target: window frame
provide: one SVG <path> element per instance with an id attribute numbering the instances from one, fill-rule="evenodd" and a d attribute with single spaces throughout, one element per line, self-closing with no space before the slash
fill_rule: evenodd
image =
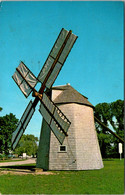
<path id="1" fill-rule="evenodd" d="M 67 146 L 65 145 L 60 145 L 58 151 L 60 153 L 67 153 Z M 61 147 L 65 147 L 65 151 L 63 151 L 62 152 Z"/>

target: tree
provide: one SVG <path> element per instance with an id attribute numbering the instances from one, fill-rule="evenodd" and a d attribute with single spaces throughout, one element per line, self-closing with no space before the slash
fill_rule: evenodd
<path id="1" fill-rule="evenodd" d="M 3 151 L 6 155 L 9 154 L 9 150 L 11 150 L 11 140 L 13 131 L 15 131 L 17 125 L 18 119 L 11 113 L 8 115 L 6 115 L 2 117 L 0 117 L 0 153 L 3 153 Z"/>
<path id="2" fill-rule="evenodd" d="M 31 155 L 35 156 L 37 153 L 38 145 L 37 147 L 38 138 L 33 135 L 30 134 L 29 136 L 28 134 L 26 135 L 24 134 L 18 144 L 14 152 L 18 154 L 18 155 L 22 155 L 22 153 L 27 153 L 27 155 L 31 156 Z"/>
<path id="3" fill-rule="evenodd" d="M 121 137 L 123 140 L 124 138 L 124 123 L 123 119 L 124 113 L 124 101 L 120 100 L 117 100 L 117 101 L 110 103 L 101 103 L 95 106 L 95 116 L 108 127 L 113 129 L 115 133 Z M 119 140 L 112 135 L 107 131 L 106 132 L 105 128 L 96 123 L 96 127 L 98 134 L 99 142 L 103 158 L 104 157 L 111 156 L 112 154 L 112 157 L 117 157 L 118 155 L 118 146 Z"/>

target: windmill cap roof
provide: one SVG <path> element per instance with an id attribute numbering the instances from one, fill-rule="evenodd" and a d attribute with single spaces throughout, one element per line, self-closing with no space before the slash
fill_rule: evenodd
<path id="1" fill-rule="evenodd" d="M 54 100 L 53 99 L 54 103 L 58 104 L 71 103 L 76 103 L 86 105 L 91 107 L 95 107 L 87 100 L 89 99 L 81 94 L 76 90 L 68 83 L 67 85 L 59 86 L 52 87 L 52 90 L 62 90 L 62 91 Z"/>

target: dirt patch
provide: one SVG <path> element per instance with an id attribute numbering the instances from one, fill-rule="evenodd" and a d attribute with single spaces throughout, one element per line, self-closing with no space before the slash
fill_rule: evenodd
<path id="1" fill-rule="evenodd" d="M 0 162 L 0 167 L 2 167 L 5 166 L 3 167 L 7 166 L 20 165 L 28 164 L 32 164 L 36 163 L 36 159 L 34 158 L 30 159 L 17 161 L 13 162 L 15 161 L 7 162 Z"/>
<path id="2" fill-rule="evenodd" d="M 50 171 L 45 171 L 37 172 L 23 169 L 19 170 L 20 169 L 12 169 L 10 170 L 0 170 L 0 175 L 8 174 L 15 175 L 28 175 L 26 174 L 35 175 L 54 175 L 57 173 L 48 172 Z"/>

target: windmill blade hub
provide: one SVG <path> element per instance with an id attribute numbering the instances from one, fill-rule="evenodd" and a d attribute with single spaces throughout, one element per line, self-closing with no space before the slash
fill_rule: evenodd
<path id="1" fill-rule="evenodd" d="M 43 95 L 39 93 L 35 90 L 34 90 L 32 94 L 33 97 L 38 97 L 41 101 L 43 96 Z"/>

